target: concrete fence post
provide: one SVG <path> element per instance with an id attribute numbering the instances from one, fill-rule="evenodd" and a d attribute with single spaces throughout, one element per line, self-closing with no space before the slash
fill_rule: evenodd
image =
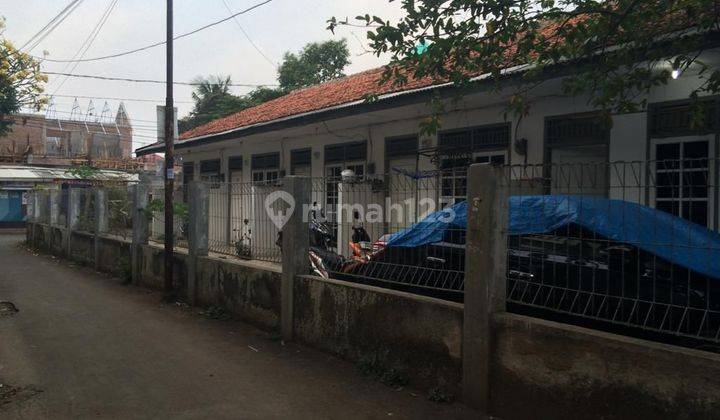
<path id="1" fill-rule="evenodd" d="M 494 347 L 494 334 L 492 320 L 494 314 L 505 311 L 508 219 L 509 181 L 506 167 L 477 164 L 470 166 L 468 173 L 468 212 L 466 244 L 463 340 L 463 398 L 466 403 L 486 414 L 490 408 L 491 366 Z"/>
<path id="2" fill-rule="evenodd" d="M 232 246 L 232 205 L 233 189 L 233 185 L 230 178 L 230 173 L 228 170 L 228 176 L 227 181 L 225 184 L 227 189 L 226 194 L 226 199 L 227 201 L 226 206 L 226 210 L 227 214 L 225 228 L 226 233 L 225 242 L 228 247 Z"/>
<path id="3" fill-rule="evenodd" d="M 94 265 L 96 270 L 100 270 L 100 250 L 101 236 L 108 231 L 108 213 L 107 190 L 104 188 L 96 188 L 93 193 L 94 193 L 95 208 L 94 209 Z"/>
<path id="4" fill-rule="evenodd" d="M 26 220 L 29 224 L 34 222 L 34 214 L 35 192 L 33 191 L 28 191 L 27 195 L 26 208 Z"/>
<path id="5" fill-rule="evenodd" d="M 50 191 L 50 224 L 53 226 L 58 226 L 60 222 L 60 217 L 61 197 L 62 191 L 54 189 Z"/>
<path id="6" fill-rule="evenodd" d="M 189 187 L 188 243 L 189 253 L 187 287 L 187 298 L 191 305 L 195 305 L 197 301 L 197 291 L 198 261 L 199 257 L 208 256 L 209 246 L 209 193 L 207 184 L 200 182 L 191 182 Z"/>
<path id="7" fill-rule="evenodd" d="M 34 246 L 34 234 L 35 224 L 34 215 L 35 191 L 28 191 L 27 195 L 26 208 L 26 219 L 27 241 L 30 246 Z"/>
<path id="8" fill-rule="evenodd" d="M 148 244 L 149 236 L 149 219 L 145 210 L 148 205 L 148 186 L 145 182 L 129 186 L 132 199 L 132 231 L 131 254 L 131 261 L 132 283 L 138 285 L 140 278 L 140 251 L 142 246 Z"/>
<path id="9" fill-rule="evenodd" d="M 72 187 L 68 189 L 68 201 L 66 230 L 65 245 L 66 256 L 69 260 L 71 256 L 71 241 L 72 233 L 77 227 L 79 219 L 80 211 L 81 193 L 83 192 L 79 189 L 73 188 Z"/>
<path id="10" fill-rule="evenodd" d="M 41 211 L 40 206 L 41 200 L 40 193 L 39 191 L 35 191 L 33 195 L 33 220 L 36 224 L 41 222 Z"/>
<path id="11" fill-rule="evenodd" d="M 39 192 L 37 196 L 38 198 L 38 204 L 37 208 L 38 212 L 38 216 L 37 216 L 39 223 L 43 224 L 47 222 L 47 192 L 48 191 L 44 190 Z"/>
<path id="12" fill-rule="evenodd" d="M 47 210 L 48 204 L 47 206 L 48 196 L 48 191 L 44 190 L 39 192 L 38 197 L 38 219 L 39 223 L 44 224 L 48 223 L 49 215 Z"/>
<path id="13" fill-rule="evenodd" d="M 292 214 L 285 214 L 286 223 L 282 228 L 282 272 L 281 295 L 281 336 L 284 341 L 289 341 L 293 339 L 294 312 L 294 284 L 297 275 L 307 274 L 309 265 L 309 237 L 308 216 L 306 212 L 311 202 L 311 179 L 307 177 L 289 176 L 282 180 L 284 194 L 275 199 L 286 201 L 279 206 Z M 264 208 L 268 208 L 275 203 L 267 203 Z"/>

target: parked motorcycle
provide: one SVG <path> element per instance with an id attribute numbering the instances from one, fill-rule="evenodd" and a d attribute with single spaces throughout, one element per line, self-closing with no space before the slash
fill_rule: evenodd
<path id="1" fill-rule="evenodd" d="M 309 257 L 311 269 L 313 273 L 324 278 L 330 278 L 329 271 L 347 264 L 347 260 L 333 251 L 337 246 L 337 236 L 333 227 L 326 219 L 324 210 L 319 208 L 315 202 L 309 214 Z M 276 244 L 282 251 L 282 242 L 283 232 L 279 231 L 277 235 Z"/>
<path id="2" fill-rule="evenodd" d="M 235 247 L 237 256 L 243 259 L 252 259 L 252 230 L 248 228 L 249 223 L 249 219 L 244 219 L 243 223 L 245 226 L 245 228 L 241 230 L 237 229 L 232 229 L 238 236 L 234 242 Z"/>

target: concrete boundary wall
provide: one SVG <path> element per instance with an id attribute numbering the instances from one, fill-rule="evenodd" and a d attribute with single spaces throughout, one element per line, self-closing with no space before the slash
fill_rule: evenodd
<path id="1" fill-rule="evenodd" d="M 491 413 L 505 419 L 551 418 L 556 419 L 600 418 L 610 419 L 720 419 L 720 355 L 627 337 L 585 328 L 507 313 L 494 316 L 496 348 L 491 359 L 492 372 Z"/>
<path id="2" fill-rule="evenodd" d="M 432 298 L 376 287 L 310 276 L 298 276 L 294 284 L 294 336 L 298 340 L 359 363 L 374 363 L 380 374 L 408 375 L 414 385 L 424 389 L 438 388 L 454 395 L 459 395 L 461 379 L 463 305 Z"/>
<path id="3" fill-rule="evenodd" d="M 558 419 L 596 418 L 609 419 L 657 418 L 664 419 L 720 419 L 720 355 L 642 340 L 524 316 L 500 312 L 492 315 L 492 347 L 490 353 L 490 414 L 506 419 L 549 418 Z M 293 331 L 296 340 L 347 359 L 380 378 L 405 376 L 412 387 L 427 390 L 439 389 L 449 395 L 460 396 L 463 353 L 463 305 L 391 290 L 310 276 L 297 276 L 293 286 Z M 269 331 L 280 332 L 281 278 L 280 267 L 271 264 L 210 256 L 197 257 L 197 305 L 221 307 L 234 317 Z M 161 289 L 163 282 L 162 247 L 151 244 L 140 246 L 139 286 Z M 66 229 L 29 222 L 27 232 L 29 244 L 43 251 L 64 257 Z M 124 268 L 118 261 L 130 256 L 130 240 L 103 235 L 99 244 L 100 269 L 122 276 Z M 92 266 L 94 262 L 86 260 L 93 250 L 93 235 L 73 232 L 70 259 Z M 179 289 L 185 292 L 188 257 L 187 252 L 175 251 L 175 270 Z"/>
<path id="4" fill-rule="evenodd" d="M 394 379 L 407 379 L 413 387 L 424 389 L 439 388 L 456 397 L 460 396 L 462 305 L 391 290 L 310 276 L 298 276 L 294 285 L 294 328 L 297 340 L 365 366 L 374 375 L 395 375 Z M 219 257 L 212 255 L 197 257 L 197 306 L 222 308 L 234 317 L 268 331 L 279 332 L 281 317 L 281 268 L 276 264 Z M 138 286 L 159 290 L 163 288 L 163 250 L 160 244 L 140 245 Z M 124 277 L 128 268 L 115 262 L 131 258 L 131 240 L 102 234 L 99 248 L 100 270 Z M 67 229 L 31 223 L 28 227 L 28 239 L 35 248 L 64 257 L 63 241 L 49 249 L 47 230 L 57 231 L 64 238 Z M 71 241 L 71 260 L 93 267 L 93 235 L 73 231 Z M 176 284 L 181 294 L 186 293 L 189 256 L 186 250 L 180 249 L 174 253 Z"/>

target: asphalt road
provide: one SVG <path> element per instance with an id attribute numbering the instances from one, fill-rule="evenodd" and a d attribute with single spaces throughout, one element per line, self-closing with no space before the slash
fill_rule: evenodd
<path id="1" fill-rule="evenodd" d="M 353 365 L 323 353 L 295 344 L 283 345 L 273 336 L 239 322 L 208 319 L 193 309 L 161 304 L 159 295 L 139 288 L 124 286 L 117 280 L 45 255 L 35 255 L 21 246 L 22 236 L 0 235 L 0 301 L 11 301 L 19 311 L 15 314 L 7 304 L 0 310 L 0 418 L 373 418 L 476 418 L 476 414 L 459 405 L 438 404 L 427 401 L 424 395 L 407 390 L 394 390 L 361 375 Z"/>

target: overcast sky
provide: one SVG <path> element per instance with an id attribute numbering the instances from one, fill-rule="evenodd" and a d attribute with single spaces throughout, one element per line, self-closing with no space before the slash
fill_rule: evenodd
<path id="1" fill-rule="evenodd" d="M 274 0 L 270 3 L 236 18 L 255 43 L 271 61 L 279 63 L 285 51 L 299 51 L 308 42 L 346 38 L 350 47 L 352 64 L 345 71 L 350 74 L 381 65 L 387 60 L 364 53 L 365 30 L 361 28 L 339 28 L 334 35 L 326 30 L 326 20 L 332 16 L 341 18 L 370 13 L 393 19 L 400 16 L 398 2 L 390 3 L 386 0 Z M 231 75 L 234 83 L 276 84 L 276 68 L 253 48 L 236 23 L 231 20 L 175 42 L 175 81 L 190 81 L 198 76 L 214 74 Z M 165 0 L 120 0 L 84 58 L 101 56 L 138 48 L 165 39 Z M 62 59 L 73 57 L 96 25 L 112 0 L 85 0 L 74 12 L 31 53 L 38 55 L 49 51 L 49 58 Z M 23 44 L 68 4 L 71 0 L 0 0 L 0 15 L 5 16 L 7 25 L 5 36 L 19 46 Z M 69 78 L 65 82 L 61 76 L 51 76 L 45 91 L 59 95 L 152 99 L 164 104 L 165 88 L 161 85 Z M 165 50 L 162 46 L 128 56 L 96 62 L 81 63 L 73 70 L 73 74 L 86 74 L 143 79 L 165 80 Z M 180 34 L 229 16 L 225 1 L 235 13 L 255 4 L 261 0 L 175 0 L 175 34 Z M 155 142 L 155 103 L 125 101 L 125 105 L 135 128 L 134 148 Z M 187 102 L 177 104 L 181 118 L 190 111 L 192 86 L 175 86 L 175 100 Z M 59 97 L 55 99 L 58 116 L 67 117 L 72 109 L 73 98 Z M 70 71 L 66 64 L 45 62 L 42 70 L 57 72 Z M 97 112 L 101 112 L 105 100 L 98 99 L 93 102 Z M 89 99 L 80 99 L 82 111 L 87 112 Z M 109 105 L 115 113 L 120 102 L 109 99 Z M 249 88 L 233 88 L 234 93 L 243 94 Z"/>

